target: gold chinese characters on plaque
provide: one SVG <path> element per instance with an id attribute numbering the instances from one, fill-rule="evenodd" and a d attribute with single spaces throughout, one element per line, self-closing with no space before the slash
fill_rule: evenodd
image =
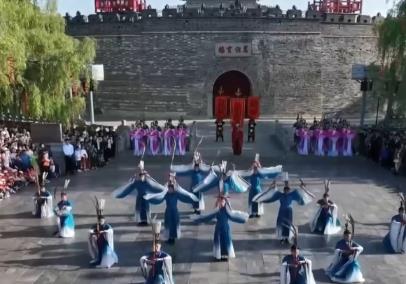
<path id="1" fill-rule="evenodd" d="M 252 48 L 251 43 L 217 43 L 215 46 L 215 53 L 216 57 L 244 57 L 251 56 L 252 52 Z"/>

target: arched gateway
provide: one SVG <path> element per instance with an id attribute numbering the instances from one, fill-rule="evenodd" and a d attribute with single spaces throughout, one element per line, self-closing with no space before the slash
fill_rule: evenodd
<path id="1" fill-rule="evenodd" d="M 243 73 L 239 71 L 232 70 L 224 73 L 217 78 L 213 86 L 213 117 L 216 112 L 216 107 L 215 103 L 216 97 L 220 95 L 225 96 L 232 98 L 236 97 L 247 98 L 252 94 L 251 83 L 248 77 Z"/>

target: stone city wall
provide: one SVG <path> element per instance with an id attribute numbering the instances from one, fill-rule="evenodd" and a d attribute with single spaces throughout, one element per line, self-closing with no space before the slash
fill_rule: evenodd
<path id="1" fill-rule="evenodd" d="M 351 67 L 353 63 L 368 64 L 376 60 L 376 39 L 373 33 L 373 25 L 365 24 L 326 23 L 311 19 L 225 18 L 152 18 L 137 21 L 133 23 L 120 22 L 68 24 L 67 32 L 76 37 L 91 36 L 97 40 L 97 63 L 105 65 L 105 81 L 101 82 L 95 96 L 96 119 L 103 120 L 133 119 L 137 117 L 156 118 L 184 115 L 188 117 L 201 118 L 212 117 L 213 84 L 220 75 L 231 70 L 240 71 L 248 77 L 252 86 L 252 94 L 261 96 L 261 113 L 266 116 L 294 117 L 298 111 L 303 111 L 310 116 L 319 115 L 323 112 L 342 110 L 348 115 L 357 115 L 360 110 L 360 88 L 358 83 L 351 80 Z M 252 48 L 252 54 L 247 57 L 216 57 L 215 52 L 215 45 L 222 42 L 239 43 L 249 43 Z M 371 111 L 376 107 L 370 103 Z"/>

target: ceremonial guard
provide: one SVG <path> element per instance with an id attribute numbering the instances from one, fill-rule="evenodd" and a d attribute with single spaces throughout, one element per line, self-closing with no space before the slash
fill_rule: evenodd
<path id="1" fill-rule="evenodd" d="M 206 192 L 212 189 L 218 187 L 218 191 L 221 187 L 224 195 L 228 195 L 229 191 L 232 191 L 238 193 L 242 193 L 247 191 L 250 185 L 242 178 L 238 174 L 235 170 L 231 171 L 227 171 L 227 161 L 223 161 L 219 166 L 212 166 L 209 174 L 201 183 L 194 187 L 192 191 L 195 193 L 202 192 Z"/>
<path id="2" fill-rule="evenodd" d="M 70 238 L 74 237 L 75 233 L 75 226 L 74 219 L 72 211 L 72 205 L 70 201 L 68 201 L 67 195 L 66 191 L 69 184 L 70 180 L 65 180 L 64 190 L 61 194 L 61 201 L 57 205 L 54 210 L 55 214 L 57 218 L 58 231 L 59 237 L 66 238 Z"/>
<path id="3" fill-rule="evenodd" d="M 312 270 L 312 261 L 300 255 L 300 251 L 297 243 L 298 233 L 297 228 L 293 224 L 290 228 L 294 237 L 294 244 L 290 247 L 291 254 L 284 257 L 282 261 L 281 269 L 280 274 L 280 284 L 315 284 L 315 282 Z"/>
<path id="4" fill-rule="evenodd" d="M 332 262 L 327 269 L 326 273 L 333 282 L 340 283 L 361 283 L 365 281 L 362 274 L 360 265 L 358 259 L 364 248 L 352 240 L 354 233 L 354 221 L 350 214 L 346 217 L 346 221 L 344 235 L 344 239 L 341 240 L 336 244 L 334 257 Z M 348 227 L 351 223 L 351 232 Z"/>
<path id="5" fill-rule="evenodd" d="M 217 143 L 220 138 L 223 143 L 224 141 L 223 131 L 224 129 L 224 124 L 225 124 L 223 120 L 221 119 L 216 119 L 215 123 L 216 125 L 216 141 Z"/>
<path id="6" fill-rule="evenodd" d="M 140 260 L 140 265 L 143 276 L 145 280 L 144 284 L 174 284 L 172 273 L 172 259 L 170 255 L 165 252 L 161 250 L 160 235 L 161 227 L 161 223 L 153 221 L 152 223 L 153 243 L 152 251 L 146 255 L 142 256 Z"/>
<path id="7" fill-rule="evenodd" d="M 340 223 L 338 219 L 338 207 L 333 201 L 329 199 L 330 181 L 325 181 L 325 193 L 323 194 L 323 198 L 317 201 L 319 207 L 316 213 L 310 223 L 311 232 L 315 233 L 327 235 L 333 234 L 337 234 L 341 229 Z"/>
<path id="8" fill-rule="evenodd" d="M 292 243 L 293 239 L 292 229 L 290 228 L 293 223 L 293 210 L 292 208 L 293 202 L 297 202 L 300 205 L 305 205 L 311 202 L 314 197 L 314 195 L 306 189 L 305 185 L 302 180 L 300 188 L 292 190 L 289 185 L 288 172 L 283 173 L 283 177 L 285 185 L 283 191 L 283 192 L 278 191 L 275 184 L 275 187 L 261 193 L 260 193 L 253 198 L 253 202 L 261 203 L 262 202 L 267 203 L 271 203 L 279 200 L 280 204 L 277 220 L 277 227 L 276 229 L 278 238 L 280 239 L 282 244 L 290 242 Z"/>
<path id="9" fill-rule="evenodd" d="M 115 190 L 115 197 L 120 199 L 132 194 L 136 194 L 135 215 L 135 219 L 138 224 L 142 226 L 147 225 L 150 221 L 150 203 L 143 198 L 145 194 L 151 192 L 156 193 L 160 192 L 158 184 L 153 178 L 149 176 L 148 172 L 144 169 L 144 162 L 145 161 L 141 160 L 138 166 L 139 170 L 138 175 L 136 174 L 128 183 L 121 187 Z M 154 185 L 151 188 L 150 184 Z"/>
<path id="10" fill-rule="evenodd" d="M 40 187 L 38 183 L 38 190 L 34 196 L 33 198 L 34 202 L 34 206 L 33 215 L 38 218 L 48 218 L 54 216 L 53 207 L 53 198 L 50 192 L 47 191 L 45 187 L 45 182 L 47 175 L 46 171 L 45 173 L 44 171 L 42 178 L 41 185 Z"/>
<path id="11" fill-rule="evenodd" d="M 180 222 L 179 214 L 177 206 L 178 200 L 182 202 L 192 204 L 199 201 L 197 197 L 193 194 L 188 192 L 179 185 L 176 180 L 176 173 L 171 172 L 169 177 L 169 181 L 165 185 L 161 185 L 157 183 L 152 183 L 148 180 L 149 185 L 153 188 L 160 191 L 160 193 L 149 193 L 144 196 L 145 200 L 153 204 L 159 204 L 166 200 L 166 206 L 164 223 L 165 229 L 165 236 L 169 244 L 174 244 L 176 239 L 181 237 L 181 233 Z"/>
<path id="12" fill-rule="evenodd" d="M 105 200 L 95 198 L 95 203 L 97 218 L 97 223 L 91 228 L 89 232 L 88 245 L 89 253 L 92 259 L 89 264 L 102 268 L 109 268 L 118 262 L 118 258 L 114 250 L 114 234 L 113 229 L 110 225 L 105 223 L 105 219 L 103 215 L 103 212 L 105 204 Z"/>
<path id="13" fill-rule="evenodd" d="M 232 142 L 233 154 L 236 155 L 241 155 L 242 151 L 243 143 L 243 131 L 239 123 L 237 123 L 233 125 L 232 134 Z"/>
<path id="14" fill-rule="evenodd" d="M 208 222 L 215 218 L 217 221 L 215 227 L 213 242 L 213 255 L 216 260 L 226 260 L 230 258 L 235 258 L 235 253 L 232 240 L 232 234 L 229 222 L 230 221 L 238 223 L 245 223 L 248 219 L 248 214 L 244 212 L 232 210 L 231 206 L 226 196 L 222 195 L 222 189 L 220 189 L 220 194 L 218 197 L 216 204 L 216 210 L 208 214 L 202 215 L 196 218 L 193 218 L 196 223 Z"/>
<path id="15" fill-rule="evenodd" d="M 405 203 L 405 197 L 401 192 L 400 196 L 401 200 L 399 209 L 397 215 L 393 216 L 391 220 L 390 229 L 389 233 L 385 236 L 384 240 L 384 244 L 387 249 L 392 253 L 406 253 L 406 226 Z"/>
<path id="16" fill-rule="evenodd" d="M 248 201 L 249 212 L 250 214 L 250 218 L 259 218 L 263 213 L 263 204 L 261 203 L 253 202 L 253 198 L 257 195 L 262 192 L 261 181 L 264 179 L 270 179 L 275 178 L 282 173 L 282 166 L 280 165 L 273 167 L 262 167 L 259 158 L 259 154 L 255 154 L 255 159 L 252 165 L 251 169 L 244 171 L 236 171 L 238 175 L 249 181 L 250 185 Z"/>
<path id="17" fill-rule="evenodd" d="M 210 166 L 204 163 L 199 152 L 195 151 L 193 161 L 191 164 L 185 165 L 177 165 L 171 166 L 171 171 L 176 173 L 179 176 L 191 176 L 191 190 L 196 186 L 201 183 L 211 170 Z M 200 214 L 201 211 L 205 209 L 204 198 L 202 192 L 196 192 L 195 195 L 198 198 L 199 202 L 195 202 L 193 205 L 196 214 Z"/>
<path id="18" fill-rule="evenodd" d="M 248 123 L 248 142 L 255 142 L 255 133 L 256 123 L 254 119 L 250 119 Z"/>

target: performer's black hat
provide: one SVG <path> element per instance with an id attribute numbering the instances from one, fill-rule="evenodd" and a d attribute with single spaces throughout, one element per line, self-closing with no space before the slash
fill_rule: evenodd
<path id="1" fill-rule="evenodd" d="M 295 244 L 293 244 L 290 249 L 292 250 L 290 251 L 294 251 L 300 248 Z"/>

